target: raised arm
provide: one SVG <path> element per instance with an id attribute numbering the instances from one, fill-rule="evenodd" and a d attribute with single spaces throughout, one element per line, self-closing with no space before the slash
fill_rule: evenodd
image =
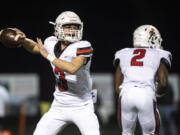
<path id="1" fill-rule="evenodd" d="M 17 35 L 15 36 L 18 37 L 16 40 L 18 42 L 29 52 L 34 53 L 39 53 L 39 48 L 37 46 L 37 42 L 35 42 L 35 41 L 31 39 L 26 37 L 25 33 L 19 29 L 15 28 L 8 28 L 14 30 L 15 30 Z M 1 35 L 1 31 L 0 33 Z"/>
<path id="2" fill-rule="evenodd" d="M 23 39 L 21 43 L 24 48 L 25 49 L 29 52 L 34 53 L 40 53 L 39 50 L 39 48 L 37 46 L 37 42 L 34 41 L 34 40 L 27 38 L 24 39 L 24 41 Z"/>

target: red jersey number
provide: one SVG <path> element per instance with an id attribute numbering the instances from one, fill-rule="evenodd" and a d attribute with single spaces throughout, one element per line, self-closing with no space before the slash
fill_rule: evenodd
<path id="1" fill-rule="evenodd" d="M 140 59 L 144 58 L 146 51 L 145 49 L 135 49 L 133 52 L 134 55 L 131 60 L 131 66 L 143 66 L 143 61 Z"/>
<path id="2" fill-rule="evenodd" d="M 59 80 L 57 84 L 58 84 L 58 87 L 60 91 L 67 91 L 68 90 L 67 81 L 65 78 L 65 76 L 64 72 L 60 69 L 56 67 L 55 66 L 54 73 L 57 74 L 59 76 Z"/>

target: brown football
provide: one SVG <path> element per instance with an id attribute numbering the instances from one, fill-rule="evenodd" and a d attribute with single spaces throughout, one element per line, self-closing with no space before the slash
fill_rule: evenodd
<path id="1" fill-rule="evenodd" d="M 6 28 L 2 30 L 0 36 L 0 42 L 6 47 L 11 48 L 15 48 L 20 46 L 20 44 L 17 40 L 16 42 L 15 39 L 16 35 L 17 35 L 15 30 L 8 28 Z"/>

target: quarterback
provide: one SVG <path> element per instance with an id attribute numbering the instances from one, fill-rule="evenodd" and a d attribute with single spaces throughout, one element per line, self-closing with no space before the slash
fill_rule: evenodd
<path id="1" fill-rule="evenodd" d="M 44 44 L 38 37 L 36 42 L 31 39 L 27 38 L 27 37 L 23 39 L 19 38 L 21 41 L 24 48 L 28 51 L 34 53 L 38 53 L 42 55 L 46 59 L 50 62 L 56 81 L 55 89 L 54 94 L 54 99 L 50 109 L 47 113 L 43 115 L 37 125 L 33 135 L 54 135 L 59 133 L 64 127 L 70 123 L 74 123 L 79 129 L 82 135 L 100 135 L 99 127 L 99 123 L 97 117 L 94 112 L 93 100 L 91 94 L 92 86 L 92 82 L 90 74 L 91 59 L 93 53 L 93 49 L 90 42 L 82 40 L 83 30 L 83 23 L 77 14 L 71 11 L 64 11 L 56 18 L 55 22 L 49 22 L 54 25 L 54 35 L 46 38 Z M 17 31 L 24 37 L 25 37 L 23 32 Z"/>

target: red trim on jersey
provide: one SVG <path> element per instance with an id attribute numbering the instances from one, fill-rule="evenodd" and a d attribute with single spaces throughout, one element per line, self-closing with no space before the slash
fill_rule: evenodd
<path id="1" fill-rule="evenodd" d="M 77 55 L 82 55 L 83 54 L 88 55 L 86 54 L 91 54 L 93 51 L 91 47 L 86 47 L 88 48 L 78 48 L 77 51 Z"/>

